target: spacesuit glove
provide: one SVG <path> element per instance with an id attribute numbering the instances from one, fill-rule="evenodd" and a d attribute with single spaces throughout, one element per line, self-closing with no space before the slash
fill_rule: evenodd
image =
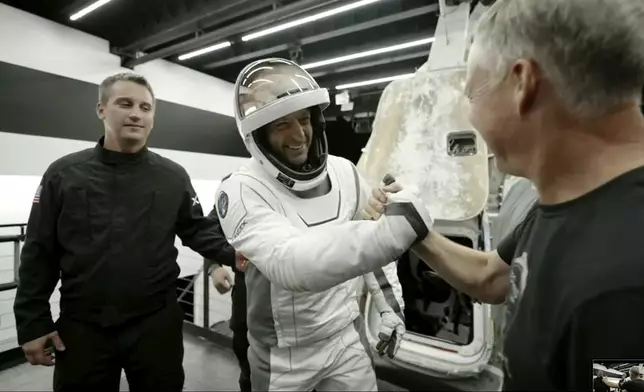
<path id="1" fill-rule="evenodd" d="M 414 186 L 407 186 L 400 192 L 387 195 L 387 203 L 385 206 L 384 216 L 390 225 L 390 231 L 394 236 L 398 244 L 409 246 L 425 238 L 433 228 L 433 220 L 428 210 L 418 196 L 420 192 L 418 188 Z"/>
<path id="2" fill-rule="evenodd" d="M 390 358 L 394 358 L 398 351 L 403 337 L 406 331 L 405 325 L 403 320 L 391 310 L 388 310 L 381 313 L 381 322 L 378 335 L 379 342 L 375 345 L 379 355 L 383 356 L 386 352 Z"/>

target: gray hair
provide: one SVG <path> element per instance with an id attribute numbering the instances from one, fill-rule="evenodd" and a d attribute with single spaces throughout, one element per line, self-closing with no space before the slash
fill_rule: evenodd
<path id="1" fill-rule="evenodd" d="M 150 84 L 145 77 L 134 73 L 128 72 L 113 75 L 108 77 L 103 80 L 99 87 L 99 102 L 102 104 L 106 104 L 110 97 L 111 87 L 116 83 L 120 81 L 136 83 L 148 89 L 154 100 L 155 96 L 152 88 Z"/>
<path id="2" fill-rule="evenodd" d="M 580 116 L 605 113 L 616 105 L 629 100 L 640 101 L 644 75 L 644 0 L 499 0 L 480 18 L 474 40 L 483 53 L 482 66 L 492 72 L 492 79 L 496 84 L 506 76 L 513 61 L 522 58 L 532 59 L 538 63 L 569 109 Z"/>
<path id="3" fill-rule="evenodd" d="M 642 374 L 641 370 L 639 366 L 632 366 L 629 370 L 630 377 L 633 378 L 638 378 Z"/>

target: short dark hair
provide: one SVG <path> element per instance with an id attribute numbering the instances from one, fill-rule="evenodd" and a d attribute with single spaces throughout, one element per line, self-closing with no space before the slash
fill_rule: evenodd
<path id="1" fill-rule="evenodd" d="M 106 78 L 102 81 L 99 87 L 99 102 L 102 104 L 106 104 L 109 99 L 111 87 L 117 82 L 122 81 L 126 82 L 130 82 L 138 84 L 148 89 L 154 100 L 155 96 L 152 88 L 150 84 L 145 77 L 134 73 L 126 72 L 113 75 Z"/>

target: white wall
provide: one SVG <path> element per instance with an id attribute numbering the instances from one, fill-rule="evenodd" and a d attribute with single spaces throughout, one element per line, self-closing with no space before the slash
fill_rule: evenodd
<path id="1" fill-rule="evenodd" d="M 98 84 L 107 76 L 120 72 L 131 71 L 120 67 L 120 57 L 109 53 L 109 42 L 8 6 L 0 3 L 0 60 L 5 62 L 87 82 Z M 155 91 L 156 96 L 160 99 L 226 115 L 233 116 L 233 84 L 164 60 L 156 60 L 136 67 L 134 71 L 147 77 Z"/>
<path id="2" fill-rule="evenodd" d="M 109 53 L 109 45 L 107 41 L 49 21 L 0 3 L 0 61 L 91 83 L 98 85 L 105 77 L 116 73 L 130 71 L 120 67 L 120 58 Z M 80 141 L 3 133 L 0 128 L 0 223 L 23 223 L 27 221 L 32 199 L 42 174 L 50 163 L 65 154 L 94 146 L 93 142 Z M 138 67 L 134 70 L 149 79 L 159 99 L 230 116 L 233 114 L 233 86 L 229 83 L 164 60 L 156 60 Z M 241 165 L 246 159 L 241 158 L 155 149 L 159 153 L 183 165 L 192 179 L 205 213 L 209 213 L 214 203 L 214 193 L 221 178 Z M 16 347 L 15 322 L 12 309 L 15 291 L 0 292 L 0 352 Z M 183 246 L 177 241 L 182 276 L 191 275 L 197 272 L 203 263 L 200 256 Z M 212 289 L 210 310 L 212 322 L 228 319 L 230 315 L 230 295 L 220 296 Z M 13 274 L 13 245 L 0 243 L 0 283 L 11 281 Z M 58 314 L 58 290 L 52 297 L 52 312 L 55 319 Z M 0 235 L 17 234 L 17 229 L 0 229 Z"/>

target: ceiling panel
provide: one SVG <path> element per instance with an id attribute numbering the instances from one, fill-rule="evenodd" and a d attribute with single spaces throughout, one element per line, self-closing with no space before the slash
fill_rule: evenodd
<path id="1" fill-rule="evenodd" d="M 77 21 L 69 21 L 70 14 L 93 2 L 89 0 L 50 0 L 44 1 L 0 0 L 1 2 L 40 16 L 78 29 L 109 41 L 114 53 L 121 55 L 125 62 L 131 61 L 137 52 L 154 54 L 161 50 L 211 34 L 217 40 L 231 40 L 232 47 L 181 62 L 177 58 L 180 53 L 173 53 L 163 58 L 228 81 L 233 82 L 241 68 L 251 61 L 266 57 L 279 57 L 290 58 L 305 63 L 382 47 L 432 35 L 437 22 L 438 10 L 437 0 L 382 0 L 348 12 L 244 43 L 240 36 L 256 31 L 258 26 L 248 22 L 258 17 L 270 22 L 275 12 L 283 12 L 282 19 L 264 25 L 272 26 L 357 1 L 355 0 L 114 0 Z M 382 54 L 311 70 L 322 85 L 333 87 L 334 83 L 363 80 L 413 71 L 427 59 L 430 45 L 392 53 Z M 370 101 L 376 101 L 373 91 L 381 90 L 383 85 L 367 88 L 371 91 Z M 223 29 L 234 33 L 217 35 Z M 299 7 L 299 12 L 284 12 Z M 362 94 L 365 89 L 359 89 L 354 95 Z M 311 11 L 310 4 L 318 7 Z M 230 26 L 243 26 L 234 29 Z"/>

